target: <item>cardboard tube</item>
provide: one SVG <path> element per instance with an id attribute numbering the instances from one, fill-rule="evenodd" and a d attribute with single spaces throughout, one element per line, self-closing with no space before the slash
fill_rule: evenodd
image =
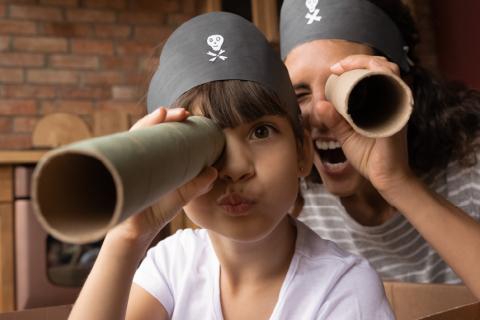
<path id="1" fill-rule="evenodd" d="M 104 237 L 108 230 L 131 215 L 139 212 L 153 204 L 162 195 L 178 187 L 195 177 L 205 166 L 212 165 L 221 154 L 225 141 L 223 133 L 212 121 L 204 117 L 192 116 L 185 121 L 164 123 L 148 128 L 90 139 L 59 148 L 48 153 L 41 159 L 34 172 L 32 186 L 32 197 L 34 210 L 40 223 L 50 234 L 62 241 L 80 244 L 96 241 Z"/>
<path id="2" fill-rule="evenodd" d="M 357 132 L 365 136 L 374 138 L 391 136 L 402 129 L 407 122 L 412 111 L 413 101 L 411 90 L 400 78 L 393 74 L 363 69 L 356 69 L 344 73 L 339 76 L 333 74 L 328 78 L 325 89 L 327 99 L 333 104 L 336 109 Z"/>

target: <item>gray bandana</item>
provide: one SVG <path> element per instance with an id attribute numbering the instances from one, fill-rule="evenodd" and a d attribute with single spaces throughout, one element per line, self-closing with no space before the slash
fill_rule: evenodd
<path id="1" fill-rule="evenodd" d="M 169 106 L 185 92 L 199 85 L 213 81 L 233 79 L 255 81 L 276 93 L 280 99 L 287 107 L 286 111 L 297 117 L 299 110 L 294 91 L 291 84 L 287 70 L 277 53 L 272 48 L 264 36 L 253 24 L 241 17 L 230 13 L 222 12 L 214 12 L 198 16 L 188 21 L 175 30 L 164 45 L 160 58 L 160 64 L 151 81 L 148 92 L 147 101 L 148 111 L 151 112 L 160 106 Z"/>
<path id="2" fill-rule="evenodd" d="M 340 39 L 365 44 L 379 51 L 398 65 L 404 71 L 409 71 L 409 65 L 406 46 L 400 32 L 394 23 L 380 8 L 365 0 L 285 0 L 281 10 L 280 26 L 281 48 L 281 55 L 283 60 L 293 48 L 303 43 L 319 39 Z"/>

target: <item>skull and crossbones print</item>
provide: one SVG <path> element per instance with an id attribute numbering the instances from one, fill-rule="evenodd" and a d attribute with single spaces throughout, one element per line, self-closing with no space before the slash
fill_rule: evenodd
<path id="1" fill-rule="evenodd" d="M 223 36 L 218 34 L 213 34 L 215 35 L 210 35 L 207 39 L 207 43 L 215 52 L 208 51 L 207 54 L 208 55 L 213 57 L 209 59 L 210 62 L 214 62 L 217 58 L 221 59 L 223 61 L 227 59 L 228 57 L 221 54 L 225 54 L 225 50 L 221 49 L 222 43 L 223 45 L 224 40 Z"/>
<path id="2" fill-rule="evenodd" d="M 318 15 L 320 10 L 316 8 L 317 4 L 318 4 L 318 0 L 306 0 L 305 4 L 309 11 L 305 16 L 306 19 L 308 19 L 307 24 L 312 24 L 314 20 L 315 21 L 320 21 L 322 17 Z"/>

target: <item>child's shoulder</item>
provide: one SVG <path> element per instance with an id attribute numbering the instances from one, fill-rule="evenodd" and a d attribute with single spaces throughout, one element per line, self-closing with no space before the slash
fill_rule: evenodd
<path id="1" fill-rule="evenodd" d="M 346 251 L 338 246 L 332 241 L 328 240 L 322 238 L 302 222 L 297 220 L 296 222 L 298 235 L 297 236 L 296 253 L 301 261 L 301 265 L 306 268 L 319 269 L 325 269 L 332 268 L 336 270 L 344 269 L 349 271 L 353 268 L 371 270 L 372 268 L 366 259 Z"/>
<path id="2" fill-rule="evenodd" d="M 295 276 L 292 282 L 292 294 L 297 295 L 300 291 L 304 297 L 309 296 L 315 297 L 318 301 L 314 300 L 310 301 L 312 304 L 335 300 L 339 298 L 354 303 L 365 301 L 373 305 L 382 304 L 386 301 L 384 296 L 382 283 L 377 273 L 364 258 L 350 253 L 338 247 L 334 242 L 323 239 L 301 222 L 297 221 L 297 238 L 296 251 L 292 262 L 296 265 Z"/>

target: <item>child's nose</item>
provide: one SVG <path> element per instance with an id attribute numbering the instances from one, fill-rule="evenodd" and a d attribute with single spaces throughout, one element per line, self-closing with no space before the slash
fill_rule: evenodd
<path id="1" fill-rule="evenodd" d="M 217 168 L 219 171 L 219 178 L 225 181 L 230 182 L 236 182 L 246 180 L 254 175 L 254 166 L 251 157 L 250 152 L 242 144 L 237 142 L 231 141 L 227 138 L 227 141 L 222 161 L 219 168 Z"/>

